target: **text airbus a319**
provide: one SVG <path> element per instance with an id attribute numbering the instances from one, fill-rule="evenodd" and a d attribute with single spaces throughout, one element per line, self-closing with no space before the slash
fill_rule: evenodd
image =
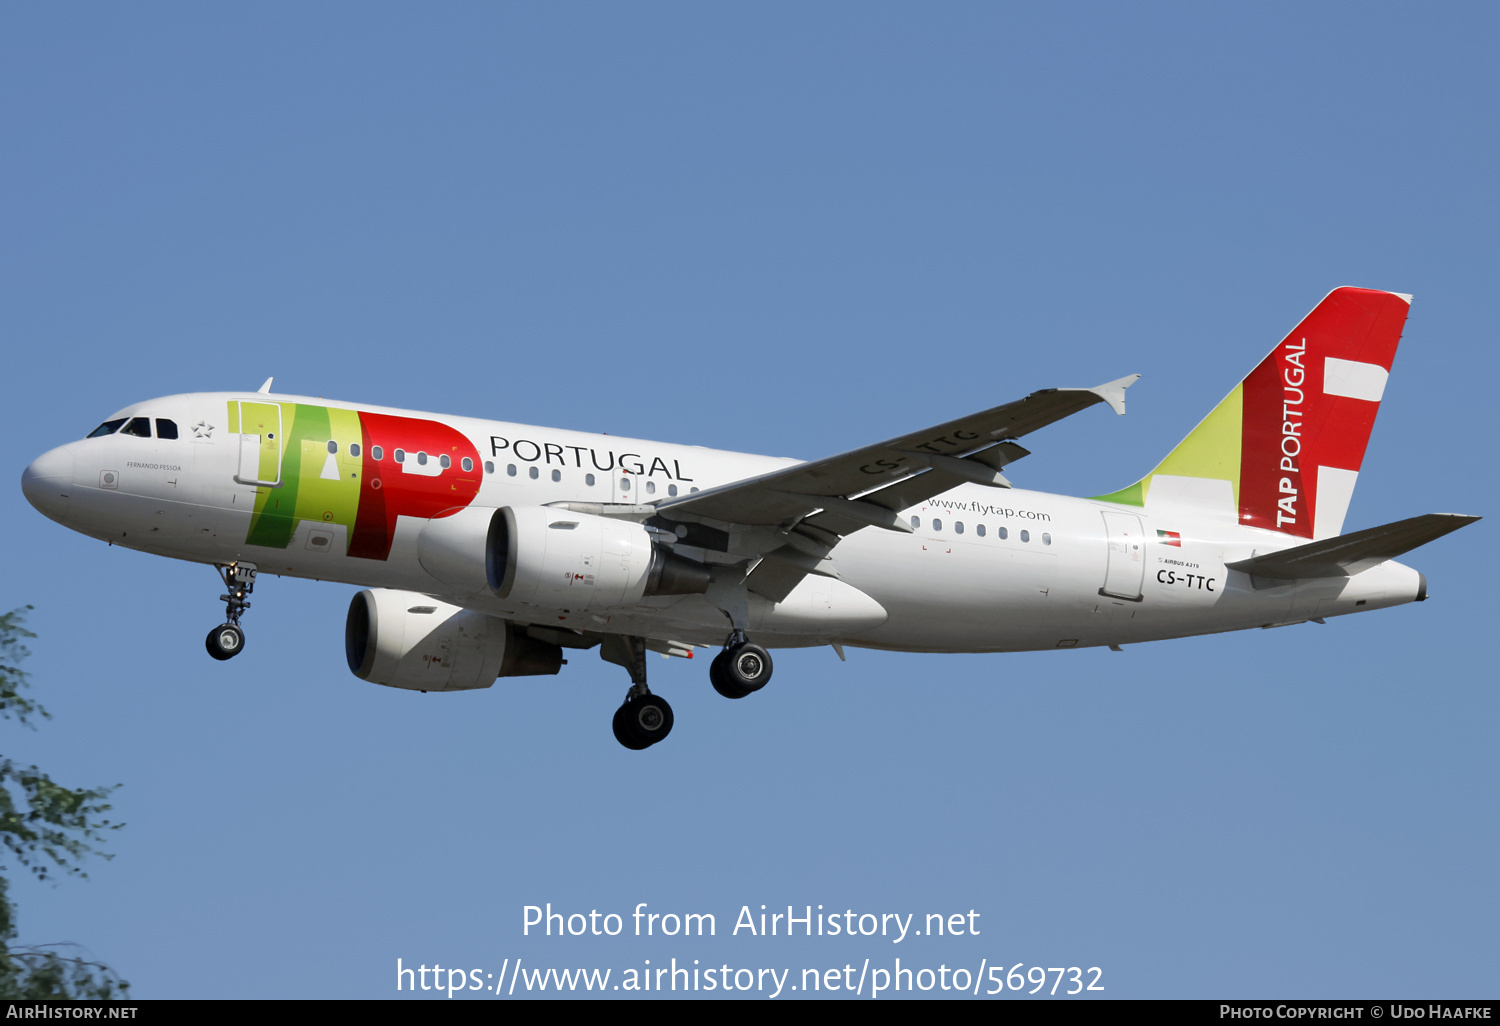
<path id="1" fill-rule="evenodd" d="M 243 650 L 242 616 L 259 572 L 365 585 L 349 608 L 344 639 L 349 668 L 364 681 L 421 692 L 485 689 L 500 677 L 558 673 L 566 651 L 592 649 L 629 671 L 630 687 L 612 722 L 619 743 L 639 750 L 663 740 L 674 726 L 671 706 L 647 687 L 646 652 L 691 657 L 695 646 L 722 645 L 708 668 L 713 688 L 729 699 L 746 699 L 771 680 L 773 647 L 829 646 L 927 652 L 993 652 L 1107 646 L 1315 620 L 1426 599 L 1425 577 L 1393 559 L 1478 518 L 1434 513 L 1342 535 L 1343 524 L 1411 300 L 1398 293 L 1343 287 L 1329 294 L 1150 474 L 1114 493 L 1079 499 L 1015 489 L 1003 472 L 1027 454 L 1020 438 L 1099 403 L 1121 414 L 1134 375 L 1092 388 L 1050 390 L 833 457 L 808 462 L 270 393 L 198 393 L 148 400 L 118 411 L 85 438 L 48 451 L 24 470 L 23 492 L 36 509 L 65 526 L 110 543 L 217 567 L 226 585 L 227 618 L 205 641 L 216 660 Z"/>

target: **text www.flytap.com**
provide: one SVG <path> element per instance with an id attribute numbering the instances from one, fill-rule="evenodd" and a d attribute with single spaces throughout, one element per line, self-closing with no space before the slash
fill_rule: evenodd
<path id="1" fill-rule="evenodd" d="M 649 959 L 639 968 L 625 968 L 615 977 L 613 969 L 565 969 L 525 966 L 522 958 L 504 960 L 498 974 L 482 970 L 444 969 L 439 965 L 410 968 L 397 959 L 397 990 L 445 992 L 449 999 L 458 993 L 479 991 L 498 996 L 551 992 L 689 993 L 722 991 L 762 993 L 773 999 L 784 992 L 833 992 L 876 998 L 885 993 L 965 992 L 973 996 L 997 995 L 1008 989 L 1062 996 L 1100 990 L 1098 969 L 1028 967 L 1020 963 L 1010 969 L 981 960 L 978 971 L 941 965 L 937 969 L 904 967 L 896 957 L 893 968 L 871 968 L 868 957 L 859 968 L 849 964 L 826 969 L 803 968 L 797 977 L 790 968 L 736 968 L 725 964 L 703 967 L 696 958 L 690 967 L 673 957 L 667 965 L 652 966 Z"/>

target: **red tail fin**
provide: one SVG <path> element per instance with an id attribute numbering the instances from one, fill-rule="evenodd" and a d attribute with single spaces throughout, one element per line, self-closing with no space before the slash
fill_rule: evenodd
<path id="1" fill-rule="evenodd" d="M 1339 534 L 1409 309 L 1410 298 L 1394 293 L 1342 287 L 1329 294 L 1245 380 L 1239 504 L 1241 523 L 1310 538 Z"/>
<path id="2" fill-rule="evenodd" d="M 1339 288 L 1330 293 L 1150 474 L 1129 488 L 1098 498 L 1136 505 L 1195 506 L 1247 525 L 1316 539 L 1339 535 L 1409 308 L 1409 295 L 1354 288 Z"/>

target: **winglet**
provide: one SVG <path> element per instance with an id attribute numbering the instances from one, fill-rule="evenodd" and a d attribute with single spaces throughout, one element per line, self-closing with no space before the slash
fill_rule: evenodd
<path id="1" fill-rule="evenodd" d="M 269 376 L 256 392 L 259 394 L 269 394 L 274 378 Z"/>
<path id="2" fill-rule="evenodd" d="M 1125 406 L 1125 391 L 1140 378 L 1141 374 L 1133 374 L 1110 382 L 1088 389 L 1109 405 L 1119 415 L 1124 415 L 1126 411 Z"/>

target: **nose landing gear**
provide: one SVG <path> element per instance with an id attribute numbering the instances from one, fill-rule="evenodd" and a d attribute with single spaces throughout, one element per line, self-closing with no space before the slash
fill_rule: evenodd
<path id="1" fill-rule="evenodd" d="M 254 564 L 238 562 L 226 565 L 215 565 L 223 580 L 228 593 L 220 597 L 226 604 L 226 622 L 208 633 L 205 644 L 208 654 L 213 658 L 220 661 L 229 660 L 243 649 L 245 641 L 244 633 L 239 624 L 240 617 L 251 604 L 247 599 L 253 590 L 257 570 Z"/>
<path id="2" fill-rule="evenodd" d="M 715 690 L 726 698 L 741 699 L 761 689 L 771 678 L 773 666 L 769 653 L 759 645 L 749 642 L 743 631 L 735 630 L 729 635 L 724 648 L 710 663 L 710 680 Z"/>

